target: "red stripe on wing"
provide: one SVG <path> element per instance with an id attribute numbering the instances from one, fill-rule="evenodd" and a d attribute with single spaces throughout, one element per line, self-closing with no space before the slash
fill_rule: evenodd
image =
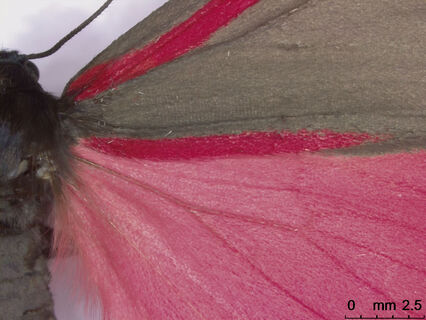
<path id="1" fill-rule="evenodd" d="M 249 132 L 236 135 L 227 135 L 199 137 L 190 137 L 174 139 L 151 140 L 114 138 L 92 138 L 85 140 L 84 145 L 106 154 L 123 157 L 145 159 L 169 160 L 190 159 L 208 157 L 223 157 L 235 155 L 268 155 L 284 153 L 297 153 L 305 151 L 317 151 L 325 149 L 336 149 L 359 145 L 366 142 L 377 142 L 382 139 L 365 133 L 339 133 L 328 130 L 314 131 L 301 130 L 295 133 L 286 131 L 278 132 Z"/>
<path id="2" fill-rule="evenodd" d="M 97 65 L 86 71 L 70 84 L 68 92 L 69 93 L 82 91 L 74 98 L 78 101 L 93 97 L 102 92 L 129 80 L 142 75 L 148 71 L 160 65 L 170 61 L 202 45 L 216 31 L 220 28 L 226 25 L 248 8 L 260 1 L 258 0 L 212 0 L 205 5 L 188 19 L 160 37 L 157 41 L 151 43 L 140 49 L 129 52 L 113 60 Z"/>

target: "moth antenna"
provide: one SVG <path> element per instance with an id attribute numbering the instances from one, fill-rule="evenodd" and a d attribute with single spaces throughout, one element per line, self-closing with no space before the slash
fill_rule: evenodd
<path id="1" fill-rule="evenodd" d="M 89 24 L 94 20 L 110 5 L 113 0 L 107 0 L 100 8 L 87 19 L 76 28 L 70 32 L 64 37 L 59 41 L 51 48 L 50 49 L 40 53 L 35 53 L 26 55 L 24 56 L 28 59 L 37 59 L 46 57 L 50 55 L 51 55 L 57 51 L 67 42 L 73 37 L 81 31 Z"/>

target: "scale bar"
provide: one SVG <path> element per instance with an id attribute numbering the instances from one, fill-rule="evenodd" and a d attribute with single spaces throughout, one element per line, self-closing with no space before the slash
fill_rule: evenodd
<path id="1" fill-rule="evenodd" d="M 345 319 L 381 319 L 408 319 L 412 320 L 419 319 L 425 319 L 425 315 L 424 315 L 421 317 L 412 317 L 409 315 L 406 317 L 397 317 L 393 316 L 389 317 L 381 317 L 377 315 L 374 317 L 364 317 L 361 315 L 358 317 L 347 317 L 345 314 Z"/>

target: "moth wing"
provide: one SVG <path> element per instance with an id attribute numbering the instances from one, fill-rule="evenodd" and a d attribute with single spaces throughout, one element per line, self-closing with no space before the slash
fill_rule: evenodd
<path id="1" fill-rule="evenodd" d="M 251 130 L 272 130 L 329 129 L 341 132 L 366 132 L 392 135 L 394 139 L 379 150 L 424 146 L 423 126 L 424 106 L 423 84 L 424 72 L 419 66 L 423 65 L 423 48 L 415 41 L 423 35 L 415 23 L 421 23 L 421 18 L 398 1 L 393 1 L 389 6 L 352 3 L 329 6 L 320 2 L 285 0 L 187 1 L 183 3 L 171 0 L 116 41 L 89 64 L 68 86 L 67 91 L 77 95 L 87 115 L 99 120 L 95 124 L 104 127 L 107 135 L 114 136 L 153 138 L 208 135 L 222 133 L 233 133 Z M 397 12 L 405 12 L 396 15 L 405 28 L 400 28 L 391 17 Z"/>
<path id="2" fill-rule="evenodd" d="M 89 118 L 95 118 L 92 134 L 102 133 L 107 139 L 84 140 L 75 151 L 82 188 L 65 187 L 69 205 L 66 210 L 68 236 L 74 241 L 83 264 L 102 303 L 106 317 L 170 319 L 328 319 L 370 312 L 373 301 L 414 301 L 424 294 L 424 199 L 424 152 L 397 151 L 408 147 L 422 148 L 423 135 L 419 118 L 422 113 L 419 78 L 420 48 L 414 44 L 411 26 L 418 17 L 412 13 L 400 18 L 408 28 L 398 28 L 390 19 L 390 12 L 401 12 L 399 1 L 387 6 L 347 2 L 344 6 L 305 1 L 203 1 L 181 2 L 172 0 L 126 34 L 100 55 L 68 86 L 68 93 L 74 95 Z M 351 156 L 300 153 L 304 150 L 336 149 L 362 144 L 350 150 Z M 267 140 L 263 134 L 231 135 L 239 132 L 285 130 L 277 140 Z M 391 34 L 410 46 L 410 52 L 388 40 Z M 358 157 L 353 153 L 393 151 L 399 153 Z M 208 142 L 218 134 L 226 134 L 218 144 Z M 355 301 L 356 309 L 349 310 L 348 300 Z M 180 154 L 182 140 L 188 151 Z M 172 138 L 168 144 L 156 138 Z M 300 129 L 324 130 L 318 133 Z"/>
<path id="3" fill-rule="evenodd" d="M 425 178 L 417 173 L 425 169 L 425 153 L 387 155 L 374 157 L 327 157 L 317 154 L 238 155 L 223 157 L 157 160 L 113 155 L 83 145 L 74 151 L 79 160 L 75 168 L 80 178 L 80 186 L 66 186 L 63 194 L 67 197 L 66 222 L 60 225 L 77 249 L 79 260 L 89 281 L 88 288 L 93 288 L 101 303 L 105 319 L 119 319 L 124 313 L 127 319 L 332 319 L 345 315 L 367 314 L 373 301 L 396 301 L 400 306 L 403 300 L 415 301 L 424 291 L 424 193 Z M 355 300 L 356 310 L 348 309 L 349 300 Z M 234 135 L 233 143 L 240 142 Z M 418 313 L 403 311 L 413 316 Z"/>

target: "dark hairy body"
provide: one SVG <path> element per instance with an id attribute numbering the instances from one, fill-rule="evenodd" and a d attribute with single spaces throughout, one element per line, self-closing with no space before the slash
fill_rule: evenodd
<path id="1" fill-rule="evenodd" d="M 50 293 L 48 288 L 49 276 L 47 261 L 51 244 L 51 226 L 48 219 L 53 207 L 53 199 L 60 196 L 61 181 L 69 176 L 69 147 L 73 141 L 67 121 L 66 114 L 72 105 L 64 99 L 57 98 L 44 91 L 38 83 L 38 69 L 23 56 L 14 51 L 0 51 L 0 258 L 0 319 L 54 319 Z"/>
<path id="2" fill-rule="evenodd" d="M 53 192 L 59 192 L 60 180 L 58 173 L 65 174 L 67 170 L 68 148 L 72 140 L 60 120 L 68 106 L 63 100 L 56 98 L 44 91 L 38 83 L 38 71 L 34 65 L 16 52 L 1 51 L 0 56 L 0 220 L 2 232 L 12 232 L 21 230 L 46 220 L 46 216 L 51 202 Z"/>

